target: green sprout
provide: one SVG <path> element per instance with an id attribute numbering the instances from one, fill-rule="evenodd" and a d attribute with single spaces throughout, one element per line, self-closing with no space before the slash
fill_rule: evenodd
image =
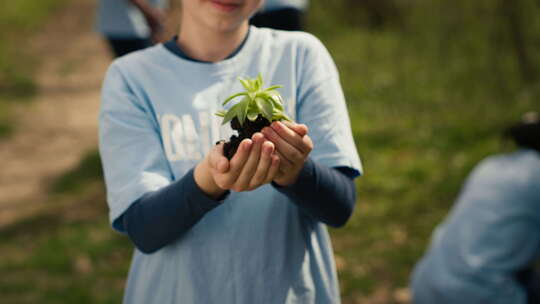
<path id="1" fill-rule="evenodd" d="M 242 100 L 233 106 L 227 111 L 220 111 L 215 114 L 224 118 L 222 124 L 225 124 L 236 117 L 242 126 L 246 120 L 255 121 L 259 115 L 265 118 L 270 122 L 278 120 L 284 120 L 291 121 L 289 117 L 284 113 L 283 103 L 283 99 L 276 89 L 281 88 L 280 84 L 263 89 L 263 83 L 262 76 L 259 74 L 257 78 L 251 79 L 246 79 L 239 77 L 239 80 L 246 91 L 234 94 L 227 98 L 223 103 L 223 106 L 235 98 L 243 96 Z"/>

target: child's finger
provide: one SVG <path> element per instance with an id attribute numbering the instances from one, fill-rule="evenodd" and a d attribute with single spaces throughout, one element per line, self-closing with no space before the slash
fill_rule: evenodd
<path id="1" fill-rule="evenodd" d="M 302 137 L 308 134 L 308 127 L 304 124 L 298 124 L 293 122 L 283 121 L 284 122 L 281 122 L 294 131 L 299 135 Z"/>
<path id="2" fill-rule="evenodd" d="M 290 160 L 286 159 L 284 155 L 278 151 L 276 149 L 275 154 L 279 157 L 280 161 L 280 171 L 284 172 L 288 172 L 289 170 L 293 169 L 293 164 Z"/>
<path id="3" fill-rule="evenodd" d="M 272 162 L 272 154 L 274 150 L 274 146 L 272 142 L 266 140 L 262 145 L 261 150 L 261 154 L 256 171 L 250 181 L 249 188 L 254 189 L 265 183 L 265 180 Z"/>
<path id="4" fill-rule="evenodd" d="M 252 140 L 250 139 L 244 139 L 240 144 L 235 154 L 229 163 L 229 168 L 228 172 L 224 174 L 220 174 L 218 178 L 220 183 L 221 183 L 220 187 L 225 187 L 225 189 L 230 189 L 235 183 L 242 170 L 242 169 L 250 154 L 250 151 L 253 145 Z"/>
<path id="5" fill-rule="evenodd" d="M 277 155 L 272 155 L 271 158 L 272 161 L 264 182 L 265 184 L 273 181 L 277 175 L 279 171 L 281 160 Z"/>
<path id="6" fill-rule="evenodd" d="M 215 169 L 218 173 L 225 173 L 228 171 L 229 167 L 229 162 L 227 158 L 223 155 L 223 149 L 224 145 L 222 141 L 212 149 L 210 153 L 210 163 L 211 167 Z"/>
<path id="7" fill-rule="evenodd" d="M 262 131 L 266 138 L 273 142 L 276 147 L 276 150 L 281 153 L 281 154 L 284 158 L 292 163 L 298 162 L 304 159 L 304 153 L 292 145 L 277 133 L 273 128 L 265 127 Z M 288 130 L 293 133 L 295 132 Z"/>
<path id="8" fill-rule="evenodd" d="M 255 133 L 252 137 L 253 144 L 247 160 L 243 166 L 233 188 L 233 190 L 238 192 L 247 190 L 251 180 L 256 171 L 259 162 L 261 147 L 265 137 L 260 133 Z"/>
<path id="9" fill-rule="evenodd" d="M 307 146 L 303 139 L 305 135 L 301 136 L 290 128 L 280 122 L 273 122 L 271 125 L 271 129 L 275 131 L 280 137 L 296 149 L 305 154 L 309 153 L 311 150 L 309 146 Z"/>

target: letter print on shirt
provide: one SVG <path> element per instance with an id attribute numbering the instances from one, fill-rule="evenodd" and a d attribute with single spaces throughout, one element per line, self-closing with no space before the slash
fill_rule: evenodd
<path id="1" fill-rule="evenodd" d="M 212 147 L 219 139 L 228 138 L 233 133 L 229 125 L 222 126 L 220 122 L 220 118 L 207 111 L 200 111 L 193 116 L 186 113 L 180 117 L 176 115 L 168 113 L 162 115 L 160 119 L 162 140 L 167 159 L 171 162 L 183 160 L 200 160 L 209 152 Z"/>

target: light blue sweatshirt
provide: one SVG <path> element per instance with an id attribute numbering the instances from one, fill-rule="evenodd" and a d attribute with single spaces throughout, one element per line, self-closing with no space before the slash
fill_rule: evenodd
<path id="1" fill-rule="evenodd" d="M 362 169 L 353 139 L 347 110 L 337 70 L 327 50 L 313 35 L 300 32 L 287 32 L 251 27 L 250 34 L 242 48 L 232 57 L 217 63 L 203 63 L 182 59 L 159 45 L 118 58 L 110 67 L 103 85 L 100 119 L 100 151 L 104 167 L 110 216 L 112 223 L 143 195 L 168 185 L 183 176 L 200 161 L 218 139 L 228 139 L 232 131 L 229 125 L 222 126 L 220 118 L 213 114 L 222 108 L 221 103 L 229 95 L 243 90 L 236 77 L 256 77 L 260 72 L 267 85 L 280 84 L 286 113 L 297 122 L 306 124 L 315 147 L 310 155 L 313 160 L 328 167 L 348 167 L 361 173 Z M 340 303 L 339 291 L 331 244 L 325 225 L 304 215 L 295 204 L 271 185 L 265 185 L 253 191 L 230 194 L 221 205 L 213 209 L 176 241 L 149 255 L 135 249 L 123 303 L 222 303 L 226 304 L 277 303 Z M 124 230 L 120 223 L 115 229 Z"/>

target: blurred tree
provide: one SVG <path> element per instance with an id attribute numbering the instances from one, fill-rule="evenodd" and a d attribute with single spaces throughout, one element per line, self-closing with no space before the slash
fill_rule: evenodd
<path id="1" fill-rule="evenodd" d="M 402 16 L 400 7 L 398 7 L 396 0 L 344 0 L 344 11 L 348 13 L 349 19 L 353 24 L 358 25 L 359 23 L 364 24 L 373 29 L 379 29 L 391 24 L 401 23 Z"/>
<path id="2" fill-rule="evenodd" d="M 525 32 L 523 11 L 524 9 L 523 0 L 515 0 L 511 1 L 505 0 L 500 0 L 500 6 L 501 14 L 505 20 L 510 34 L 518 65 L 524 82 L 529 83 L 534 83 L 537 79 L 537 72 L 534 66 L 529 52 L 528 43 Z"/>

